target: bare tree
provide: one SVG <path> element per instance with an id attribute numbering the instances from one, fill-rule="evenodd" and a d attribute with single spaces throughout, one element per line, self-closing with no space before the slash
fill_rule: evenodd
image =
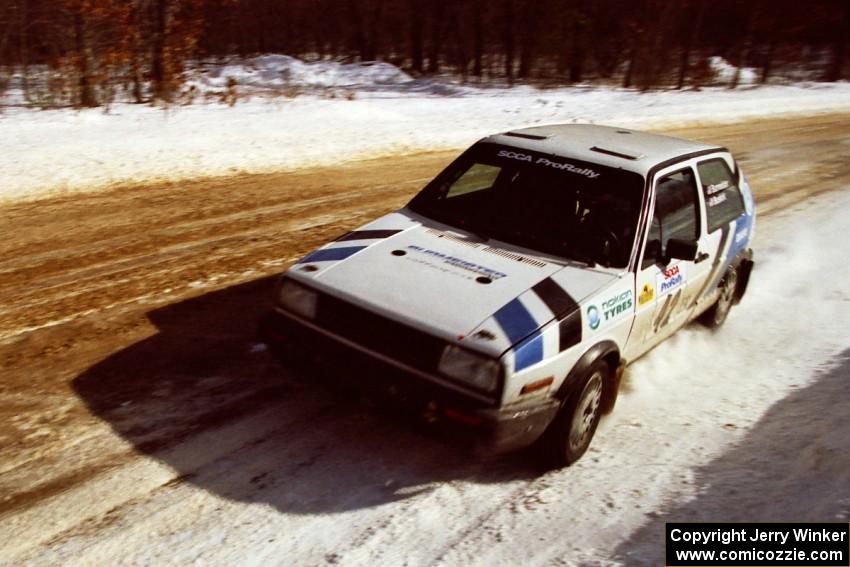
<path id="1" fill-rule="evenodd" d="M 514 47 L 515 43 L 514 30 L 514 0 L 503 0 L 503 32 L 504 54 L 504 72 L 509 84 L 513 84 L 514 74 Z"/>
<path id="2" fill-rule="evenodd" d="M 841 79 L 843 75 L 843 70 L 845 63 L 848 44 L 847 36 L 850 31 L 850 2 L 846 1 L 834 2 L 837 6 L 831 12 L 833 15 L 832 20 L 837 24 L 834 29 L 831 49 L 832 53 L 832 57 L 825 76 L 825 80 L 833 82 Z"/>

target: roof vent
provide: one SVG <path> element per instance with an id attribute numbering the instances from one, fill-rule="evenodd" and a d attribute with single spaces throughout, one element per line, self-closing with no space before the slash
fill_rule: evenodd
<path id="1" fill-rule="evenodd" d="M 594 146 L 589 149 L 596 152 L 605 154 L 630 160 L 636 160 L 644 157 L 644 154 L 634 151 L 620 148 L 616 149 L 603 148 L 598 146 Z"/>
<path id="2" fill-rule="evenodd" d="M 515 137 L 533 140 L 544 140 L 548 138 L 548 136 L 535 134 L 526 133 L 518 132 L 508 132 L 504 135 Z"/>

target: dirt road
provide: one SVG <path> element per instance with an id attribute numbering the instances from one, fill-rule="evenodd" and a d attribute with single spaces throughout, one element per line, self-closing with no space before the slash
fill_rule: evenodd
<path id="1" fill-rule="evenodd" d="M 2 206 L 0 218 L 0 564 L 78 562 L 86 564 L 115 562 L 236 562 L 250 548 L 255 561 L 312 564 L 367 561 L 433 563 L 447 561 L 499 506 L 537 506 L 551 482 L 517 457 L 489 464 L 469 463 L 463 454 L 297 380 L 287 380 L 253 337 L 254 321 L 269 305 L 272 277 L 313 246 L 404 203 L 455 154 L 432 153 L 380 159 L 298 172 L 136 187 Z M 755 191 L 762 217 L 850 184 L 850 113 L 681 129 L 669 133 L 726 145 L 736 154 Z M 442 506 L 457 524 L 435 548 L 427 529 L 419 539 L 409 528 L 446 521 L 432 514 Z M 455 490 L 464 499 L 498 497 L 469 517 L 449 500 Z M 345 558 L 315 533 L 344 542 Z M 487 532 L 487 541 L 499 541 L 508 534 Z M 391 544 L 404 532 L 404 551 Z M 613 521 L 603 510 L 599 522 Z"/>

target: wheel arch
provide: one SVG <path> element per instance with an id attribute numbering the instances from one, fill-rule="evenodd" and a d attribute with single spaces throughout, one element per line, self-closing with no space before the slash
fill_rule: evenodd
<path id="1" fill-rule="evenodd" d="M 604 340 L 595 344 L 586 351 L 573 366 L 558 390 L 555 396 L 563 404 L 573 393 L 582 376 L 586 374 L 593 364 L 600 360 L 604 360 L 609 366 L 611 373 L 606 381 L 603 403 L 603 413 L 609 413 L 613 408 L 619 388 L 623 366 L 620 350 L 617 344 L 611 340 Z"/>
<path id="2" fill-rule="evenodd" d="M 735 264 L 738 271 L 738 278 L 735 291 L 734 302 L 736 304 L 740 302 L 746 292 L 754 265 L 752 249 L 747 249 L 740 254 Z"/>

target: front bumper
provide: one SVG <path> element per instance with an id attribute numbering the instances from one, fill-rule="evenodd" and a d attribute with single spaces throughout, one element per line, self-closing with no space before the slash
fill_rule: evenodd
<path id="1" fill-rule="evenodd" d="M 557 400 L 538 400 L 503 408 L 497 407 L 493 400 L 454 384 L 442 377 L 423 372 L 328 331 L 288 313 L 275 310 L 264 315 L 260 322 L 260 333 L 272 353 L 285 362 L 297 359 L 309 361 L 324 375 L 330 375 L 334 386 L 354 389 L 379 402 L 383 407 L 425 423 L 453 440 L 473 447 L 476 453 L 489 455 L 503 453 L 530 445 L 545 431 L 559 409 Z"/>

